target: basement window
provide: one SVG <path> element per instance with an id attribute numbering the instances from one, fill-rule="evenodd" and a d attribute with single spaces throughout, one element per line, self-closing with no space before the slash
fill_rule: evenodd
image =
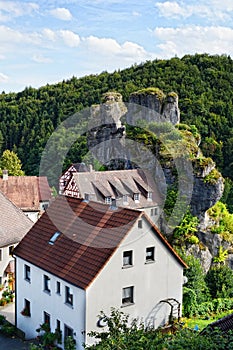
<path id="1" fill-rule="evenodd" d="M 50 239 L 49 242 L 50 245 L 53 245 L 57 239 L 61 234 L 61 233 L 57 231 L 57 233 L 56 231 Z"/>

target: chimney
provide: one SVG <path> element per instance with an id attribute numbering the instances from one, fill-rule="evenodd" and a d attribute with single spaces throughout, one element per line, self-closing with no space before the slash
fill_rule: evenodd
<path id="1" fill-rule="evenodd" d="M 8 171 L 9 170 L 5 169 L 3 171 L 3 180 L 8 180 Z"/>
<path id="2" fill-rule="evenodd" d="M 92 164 L 89 164 L 88 168 L 89 166 L 89 172 L 93 172 L 94 171 L 93 168 Z"/>

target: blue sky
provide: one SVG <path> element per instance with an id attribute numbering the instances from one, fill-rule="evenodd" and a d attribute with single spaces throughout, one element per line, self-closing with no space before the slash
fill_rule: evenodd
<path id="1" fill-rule="evenodd" d="M 58 82 L 73 76 L 80 77 L 91 74 L 96 74 L 106 71 L 110 72 L 128 67 L 134 64 L 158 58 L 167 59 L 175 56 L 182 57 L 186 54 L 204 53 L 215 54 L 227 54 L 233 58 L 233 0 L 166 1 L 146 0 L 142 1 L 130 0 L 30 0 L 12 1 L 0 0 L 0 91 L 15 92 L 23 90 L 27 86 L 38 87 L 44 85 Z"/>

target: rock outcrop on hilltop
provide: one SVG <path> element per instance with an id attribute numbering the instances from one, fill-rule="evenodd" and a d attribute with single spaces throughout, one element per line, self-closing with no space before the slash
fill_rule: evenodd
<path id="1" fill-rule="evenodd" d="M 216 169 L 212 159 L 204 157 L 199 147 L 200 135 L 192 132 L 191 128 L 180 123 L 180 113 L 178 103 L 178 96 L 173 92 L 166 95 L 160 90 L 156 88 L 149 88 L 131 94 L 128 104 L 123 102 L 120 93 L 110 92 L 103 95 L 103 104 L 92 106 L 91 110 L 92 116 L 91 120 L 93 125 L 89 128 L 88 139 L 89 149 L 100 162 L 108 169 L 114 170 L 140 167 L 142 163 L 146 169 L 151 171 L 157 181 L 162 195 L 166 194 L 168 187 L 177 184 L 181 187 L 181 196 L 188 196 L 191 213 L 199 218 L 202 230 L 197 234 L 205 249 L 191 247 L 192 253 L 201 259 L 204 268 L 207 272 L 212 260 L 212 257 L 222 240 L 216 239 L 211 241 L 204 238 L 208 236 L 208 231 L 203 230 L 206 218 L 206 211 L 211 207 L 221 198 L 224 188 L 224 183 L 221 175 Z M 131 145 L 124 123 L 137 128 L 138 123 L 145 126 L 145 134 L 152 132 L 155 136 L 156 146 L 147 139 L 142 140 L 141 135 L 131 138 Z M 181 168 L 177 172 L 177 164 L 182 164 Z M 161 223 L 165 233 L 167 228 Z M 179 177 L 186 180 L 180 182 Z"/>

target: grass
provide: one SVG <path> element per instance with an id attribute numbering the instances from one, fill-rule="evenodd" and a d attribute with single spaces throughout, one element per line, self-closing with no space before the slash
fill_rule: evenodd
<path id="1" fill-rule="evenodd" d="M 221 318 L 228 315 L 233 313 L 233 310 L 229 310 L 227 311 L 213 315 L 206 317 L 201 318 L 199 317 L 194 317 L 190 319 L 186 318 L 183 318 L 182 320 L 185 324 L 185 326 L 194 330 L 197 326 L 200 331 L 206 327 L 209 324 L 216 321 Z"/>

